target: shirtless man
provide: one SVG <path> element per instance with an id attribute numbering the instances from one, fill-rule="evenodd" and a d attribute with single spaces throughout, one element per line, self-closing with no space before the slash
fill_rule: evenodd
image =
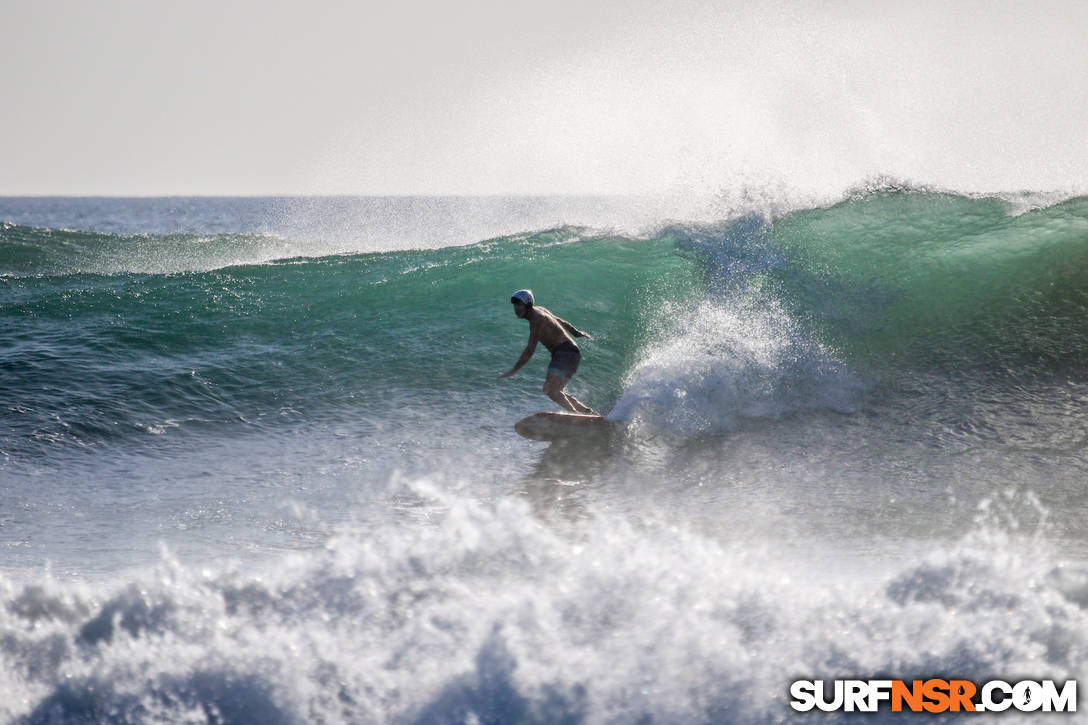
<path id="1" fill-rule="evenodd" d="M 531 290 L 519 290 L 511 297 L 516 317 L 530 321 L 530 335 L 528 344 L 513 368 L 499 376 L 500 379 L 512 376 L 531 358 L 539 341 L 553 354 L 542 391 L 567 411 L 574 413 L 594 414 L 594 411 L 563 390 L 576 371 L 580 361 L 580 351 L 571 336 L 592 339 L 590 335 L 577 329 L 570 323 L 558 317 L 545 308 L 535 306 Z"/>

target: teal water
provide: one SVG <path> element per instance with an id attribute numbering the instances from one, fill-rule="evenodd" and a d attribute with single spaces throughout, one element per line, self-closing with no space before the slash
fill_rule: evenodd
<path id="1" fill-rule="evenodd" d="M 784 694 L 795 676 L 1073 677 L 1088 670 L 1088 539 L 1082 527 L 1088 504 L 1088 199 L 1025 206 L 1022 199 L 878 188 L 831 204 L 693 222 L 638 219 L 639 231 L 593 224 L 585 200 L 533 202 L 565 222 L 490 236 L 479 219 L 524 212 L 524 201 L 335 200 L 306 202 L 306 234 L 287 200 L 0 200 L 0 437 L 0 714 L 14 722 L 466 722 L 794 722 Z M 615 438 L 550 446 L 518 439 L 511 424 L 528 412 L 553 408 L 540 390 L 547 361 L 543 350 L 511 380 L 497 380 L 523 350 L 528 328 L 510 311 L 509 294 L 525 286 L 547 307 L 592 333 L 570 391 L 622 424 Z M 441 243 L 432 221 L 459 217 L 476 240 Z M 381 208 L 382 222 L 353 237 L 354 221 Z M 411 229 L 429 229 L 411 249 Z"/>
<path id="2" fill-rule="evenodd" d="M 69 233 L 53 249 L 57 234 L 47 231 L 8 226 L 5 241 L 36 239 L 38 258 L 6 267 L 4 325 L 14 344 L 3 360 L 24 408 L 4 449 L 10 452 L 44 438 L 50 445 L 98 446 L 114 436 L 122 446 L 139 445 L 136 432 L 169 420 L 194 429 L 257 426 L 282 419 L 284 412 L 306 408 L 306 420 L 357 418 L 371 406 L 396 407 L 431 395 L 478 394 L 486 407 L 494 404 L 493 368 L 500 367 L 513 349 L 507 290 L 516 280 L 539 276 L 538 292 L 597 328 L 608 327 L 583 378 L 595 398 L 614 398 L 652 310 L 668 298 L 688 296 L 695 284 L 693 263 L 676 253 L 672 240 L 639 240 L 585 235 L 581 229 L 567 229 L 440 250 L 290 259 L 204 271 L 167 274 L 58 272 L 57 256 L 73 254 L 72 244 L 92 259 L 100 249 L 129 242 L 135 248 L 145 241 Z M 551 281 L 539 269 L 570 270 Z M 238 241 L 230 235 L 214 242 L 233 247 Z"/>
<path id="3" fill-rule="evenodd" d="M 669 321 L 701 304 L 777 306 L 815 342 L 834 350 L 834 359 L 868 379 L 923 372 L 939 365 L 953 376 L 982 368 L 1074 373 L 1083 368 L 1088 300 L 1088 202 L 1080 199 L 1015 217 L 999 200 L 928 194 L 886 194 L 787 215 L 771 223 L 750 218 L 713 226 L 670 226 L 639 239 L 567 228 L 433 250 L 291 258 L 164 274 L 124 270 L 154 258 L 183 267 L 187 261 L 249 256 L 288 245 L 277 238 L 247 235 L 130 237 L 7 226 L 2 229 L 5 366 L 23 409 L 3 447 L 11 453 L 41 436 L 91 446 L 115 432 L 125 444 L 136 444 L 130 432 L 169 420 L 204 425 L 264 422 L 288 408 L 307 407 L 307 416 L 357 416 L 356 407 L 378 404 L 383 390 L 392 397 L 452 392 L 493 397 L 492 368 L 501 367 L 514 345 L 505 303 L 507 290 L 529 282 L 553 307 L 601 332 L 578 383 L 602 406 L 609 407 L 621 396 L 625 374 L 669 332 Z"/>

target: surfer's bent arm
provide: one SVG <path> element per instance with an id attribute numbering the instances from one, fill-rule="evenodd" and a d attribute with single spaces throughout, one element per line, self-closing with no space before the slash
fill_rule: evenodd
<path id="1" fill-rule="evenodd" d="M 577 329 L 574 325 L 567 321 L 556 316 L 556 319 L 563 328 L 575 338 L 585 337 L 586 338 L 592 339 L 588 333 Z"/>
<path id="2" fill-rule="evenodd" d="M 530 337 L 528 344 L 516 363 L 510 370 L 500 376 L 500 378 L 505 378 L 514 375 L 533 355 L 538 342 L 537 336 L 533 333 Z"/>

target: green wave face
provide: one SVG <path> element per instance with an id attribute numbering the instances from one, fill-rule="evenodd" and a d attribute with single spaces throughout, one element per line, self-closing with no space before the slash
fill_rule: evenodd
<path id="1" fill-rule="evenodd" d="M 33 274 L 33 262 L 22 261 L 21 275 L 0 277 L 0 312 L 7 341 L 0 365 L 20 392 L 21 411 L 14 435 L 48 439 L 70 435 L 80 439 L 108 437 L 143 421 L 170 419 L 215 426 L 243 420 L 260 425 L 281 425 L 283 421 L 382 413 L 406 406 L 441 406 L 457 395 L 473 406 L 499 406 L 517 399 L 517 388 L 496 386 L 494 379 L 518 357 L 529 332 L 525 323 L 515 317 L 508 299 L 517 288 L 533 287 L 540 302 L 597 336 L 580 380 L 593 398 L 615 397 L 648 315 L 671 296 L 685 298 L 697 292 L 692 263 L 675 252 L 671 241 L 591 237 L 574 228 L 437 250 L 294 259 L 175 274 L 53 272 Z M 76 242 L 92 249 L 117 241 L 83 234 Z M 522 375 L 543 374 L 547 354 L 542 351 Z M 57 271 L 56 254 L 39 266 Z M 28 235 L 28 230 L 7 228 L 4 235 Z M 220 237 L 214 241 L 228 248 L 236 240 Z"/>
<path id="2" fill-rule="evenodd" d="M 524 386 L 496 386 L 495 377 L 518 358 L 528 327 L 513 315 L 508 295 L 518 288 L 532 287 L 540 303 L 592 333 L 577 380 L 577 395 L 604 407 L 624 397 L 649 363 L 663 377 L 685 361 L 662 362 L 662 351 L 699 360 L 683 369 L 689 390 L 705 378 L 710 401 L 723 385 L 806 388 L 840 376 L 832 367 L 877 380 L 918 369 L 1043 366 L 1082 375 L 1088 343 L 1088 199 L 1078 199 L 1016 216 L 1005 201 L 916 192 L 876 193 L 826 208 L 796 211 L 774 220 L 749 217 L 709 226 L 668 226 L 639 239 L 564 228 L 437 250 L 283 258 L 280 252 L 299 252 L 291 242 L 253 235 L 121 237 L 4 225 L 0 230 L 0 360 L 16 439 L 101 438 L 147 421 L 178 420 L 213 426 L 244 420 L 263 426 L 323 417 L 380 416 L 403 406 L 524 409 Z M 543 378 L 544 352 L 519 375 Z M 778 351 L 767 359 L 754 343 Z"/>
<path id="3" fill-rule="evenodd" d="M 906 364 L 993 362 L 1013 365 L 1036 360 L 1059 365 L 1083 360 L 1088 334 L 1088 200 L 1078 198 L 1050 208 L 1014 216 L 1004 201 L 921 193 L 878 194 L 825 209 L 795 213 L 775 222 L 769 236 L 775 248 L 789 257 L 789 264 L 776 272 L 776 289 L 830 340 L 868 358 L 868 364 L 877 366 L 903 357 Z"/>

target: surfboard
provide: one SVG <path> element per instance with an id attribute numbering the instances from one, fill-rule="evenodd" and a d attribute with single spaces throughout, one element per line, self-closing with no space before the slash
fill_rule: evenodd
<path id="1" fill-rule="evenodd" d="M 523 437 L 534 440 L 551 441 L 606 432 L 612 429 L 612 423 L 602 415 L 579 414 L 564 412 L 538 412 L 519 420 L 514 427 L 516 432 Z"/>

